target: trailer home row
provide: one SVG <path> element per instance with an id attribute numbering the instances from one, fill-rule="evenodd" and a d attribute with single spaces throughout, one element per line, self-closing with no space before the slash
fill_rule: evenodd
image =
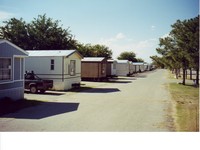
<path id="1" fill-rule="evenodd" d="M 76 50 L 33 50 L 25 51 L 13 44 L 6 40 L 0 40 L 0 99 L 4 97 L 9 96 L 13 99 L 18 99 L 23 98 L 24 86 L 24 75 L 25 71 L 33 71 L 39 77 L 43 79 L 49 79 L 54 81 L 53 90 L 68 90 L 72 88 L 74 84 L 80 84 L 81 80 L 86 79 L 99 80 L 104 79 L 109 77 L 122 76 L 127 76 L 131 74 L 148 70 L 148 65 L 144 63 L 133 63 L 127 60 L 119 60 L 107 59 L 103 57 L 84 57 Z"/>

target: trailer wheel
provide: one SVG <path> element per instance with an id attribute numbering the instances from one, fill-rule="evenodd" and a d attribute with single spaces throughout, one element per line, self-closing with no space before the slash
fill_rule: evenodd
<path id="1" fill-rule="evenodd" d="M 37 92 L 37 87 L 35 86 L 31 86 L 30 88 L 30 92 L 34 94 L 38 93 Z"/>

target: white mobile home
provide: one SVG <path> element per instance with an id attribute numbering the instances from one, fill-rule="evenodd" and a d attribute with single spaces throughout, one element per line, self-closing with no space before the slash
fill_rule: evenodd
<path id="1" fill-rule="evenodd" d="M 80 84 L 81 80 L 81 60 L 83 57 L 75 50 L 35 50 L 33 51 L 27 51 L 29 52 L 29 56 L 26 60 L 26 65 L 25 67 L 26 71 L 34 71 L 34 73 L 38 76 L 43 79 L 48 79 L 53 80 L 53 90 L 68 90 L 72 88 L 73 84 Z"/>
<path id="2" fill-rule="evenodd" d="M 117 60 L 116 69 L 116 75 L 119 76 L 128 76 L 130 73 L 130 62 L 127 60 Z"/>
<path id="3" fill-rule="evenodd" d="M 24 64 L 25 66 L 24 57 L 28 57 L 28 53 L 23 50 L 17 46 L 10 42 L 6 40 L 0 40 L 0 99 L 6 98 L 7 97 L 12 99 L 13 100 L 23 99 L 24 97 L 24 71 L 25 73 Z"/>
<path id="4" fill-rule="evenodd" d="M 117 61 L 112 59 L 108 59 L 107 62 L 107 75 L 108 77 L 112 77 L 116 76 L 116 67 Z"/>
<path id="5" fill-rule="evenodd" d="M 132 64 L 135 72 L 141 72 L 145 71 L 144 64 L 143 62 L 133 62 Z"/>

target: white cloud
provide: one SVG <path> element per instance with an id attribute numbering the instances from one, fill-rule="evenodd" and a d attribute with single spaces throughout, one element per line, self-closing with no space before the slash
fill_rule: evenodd
<path id="1" fill-rule="evenodd" d="M 8 19 L 14 16 L 14 14 L 8 12 L 2 11 L 0 11 L 0 21 Z"/>
<path id="2" fill-rule="evenodd" d="M 122 33 L 118 33 L 116 36 L 116 39 L 124 39 L 125 37 L 126 36 Z"/>
<path id="3" fill-rule="evenodd" d="M 118 42 L 126 38 L 126 37 L 123 33 L 119 33 L 115 36 L 107 39 L 102 38 L 100 41 L 100 43 L 109 44 L 109 43 Z"/>
<path id="4" fill-rule="evenodd" d="M 125 34 L 119 33 L 118 32 L 117 36 L 116 36 L 110 38 L 104 39 L 102 38 L 99 43 L 108 46 L 111 50 L 112 48 L 113 54 L 113 58 L 116 59 L 120 54 L 121 53 L 125 51 L 132 51 L 136 53 L 136 56 L 141 58 L 148 62 L 151 62 L 151 60 L 149 57 L 153 55 L 156 55 L 156 50 L 154 50 L 158 47 L 158 43 L 159 39 L 154 38 L 145 40 L 137 41 L 132 39 L 134 38 L 129 38 L 124 35 Z"/>
<path id="5" fill-rule="evenodd" d="M 156 28 L 156 26 L 152 25 L 151 28 L 151 29 L 153 32 Z"/>

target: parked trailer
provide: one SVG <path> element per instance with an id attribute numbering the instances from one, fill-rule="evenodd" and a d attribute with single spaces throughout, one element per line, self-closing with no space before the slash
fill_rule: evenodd
<path id="1" fill-rule="evenodd" d="M 26 60 L 26 65 L 25 67 L 27 71 L 34 71 L 35 74 L 39 77 L 43 79 L 52 80 L 54 84 L 52 89 L 55 90 L 68 90 L 72 88 L 74 84 L 80 84 L 81 80 L 81 59 L 83 58 L 81 54 L 79 54 L 77 50 L 36 50 L 32 51 L 27 51 L 29 52 L 29 56 Z"/>
<path id="2" fill-rule="evenodd" d="M 119 76 L 126 76 L 130 75 L 130 62 L 127 60 L 117 60 L 116 69 L 116 75 Z"/>
<path id="3" fill-rule="evenodd" d="M 106 69 L 107 65 L 107 59 L 104 57 L 84 57 L 81 61 L 81 76 L 82 80 L 101 80 L 107 78 L 107 72 L 106 74 L 107 68 Z"/>
<path id="4" fill-rule="evenodd" d="M 107 69 L 106 74 L 107 72 L 107 77 L 113 77 L 117 76 L 116 73 L 116 69 L 117 61 L 112 59 L 108 59 L 110 60 L 107 60 Z"/>

